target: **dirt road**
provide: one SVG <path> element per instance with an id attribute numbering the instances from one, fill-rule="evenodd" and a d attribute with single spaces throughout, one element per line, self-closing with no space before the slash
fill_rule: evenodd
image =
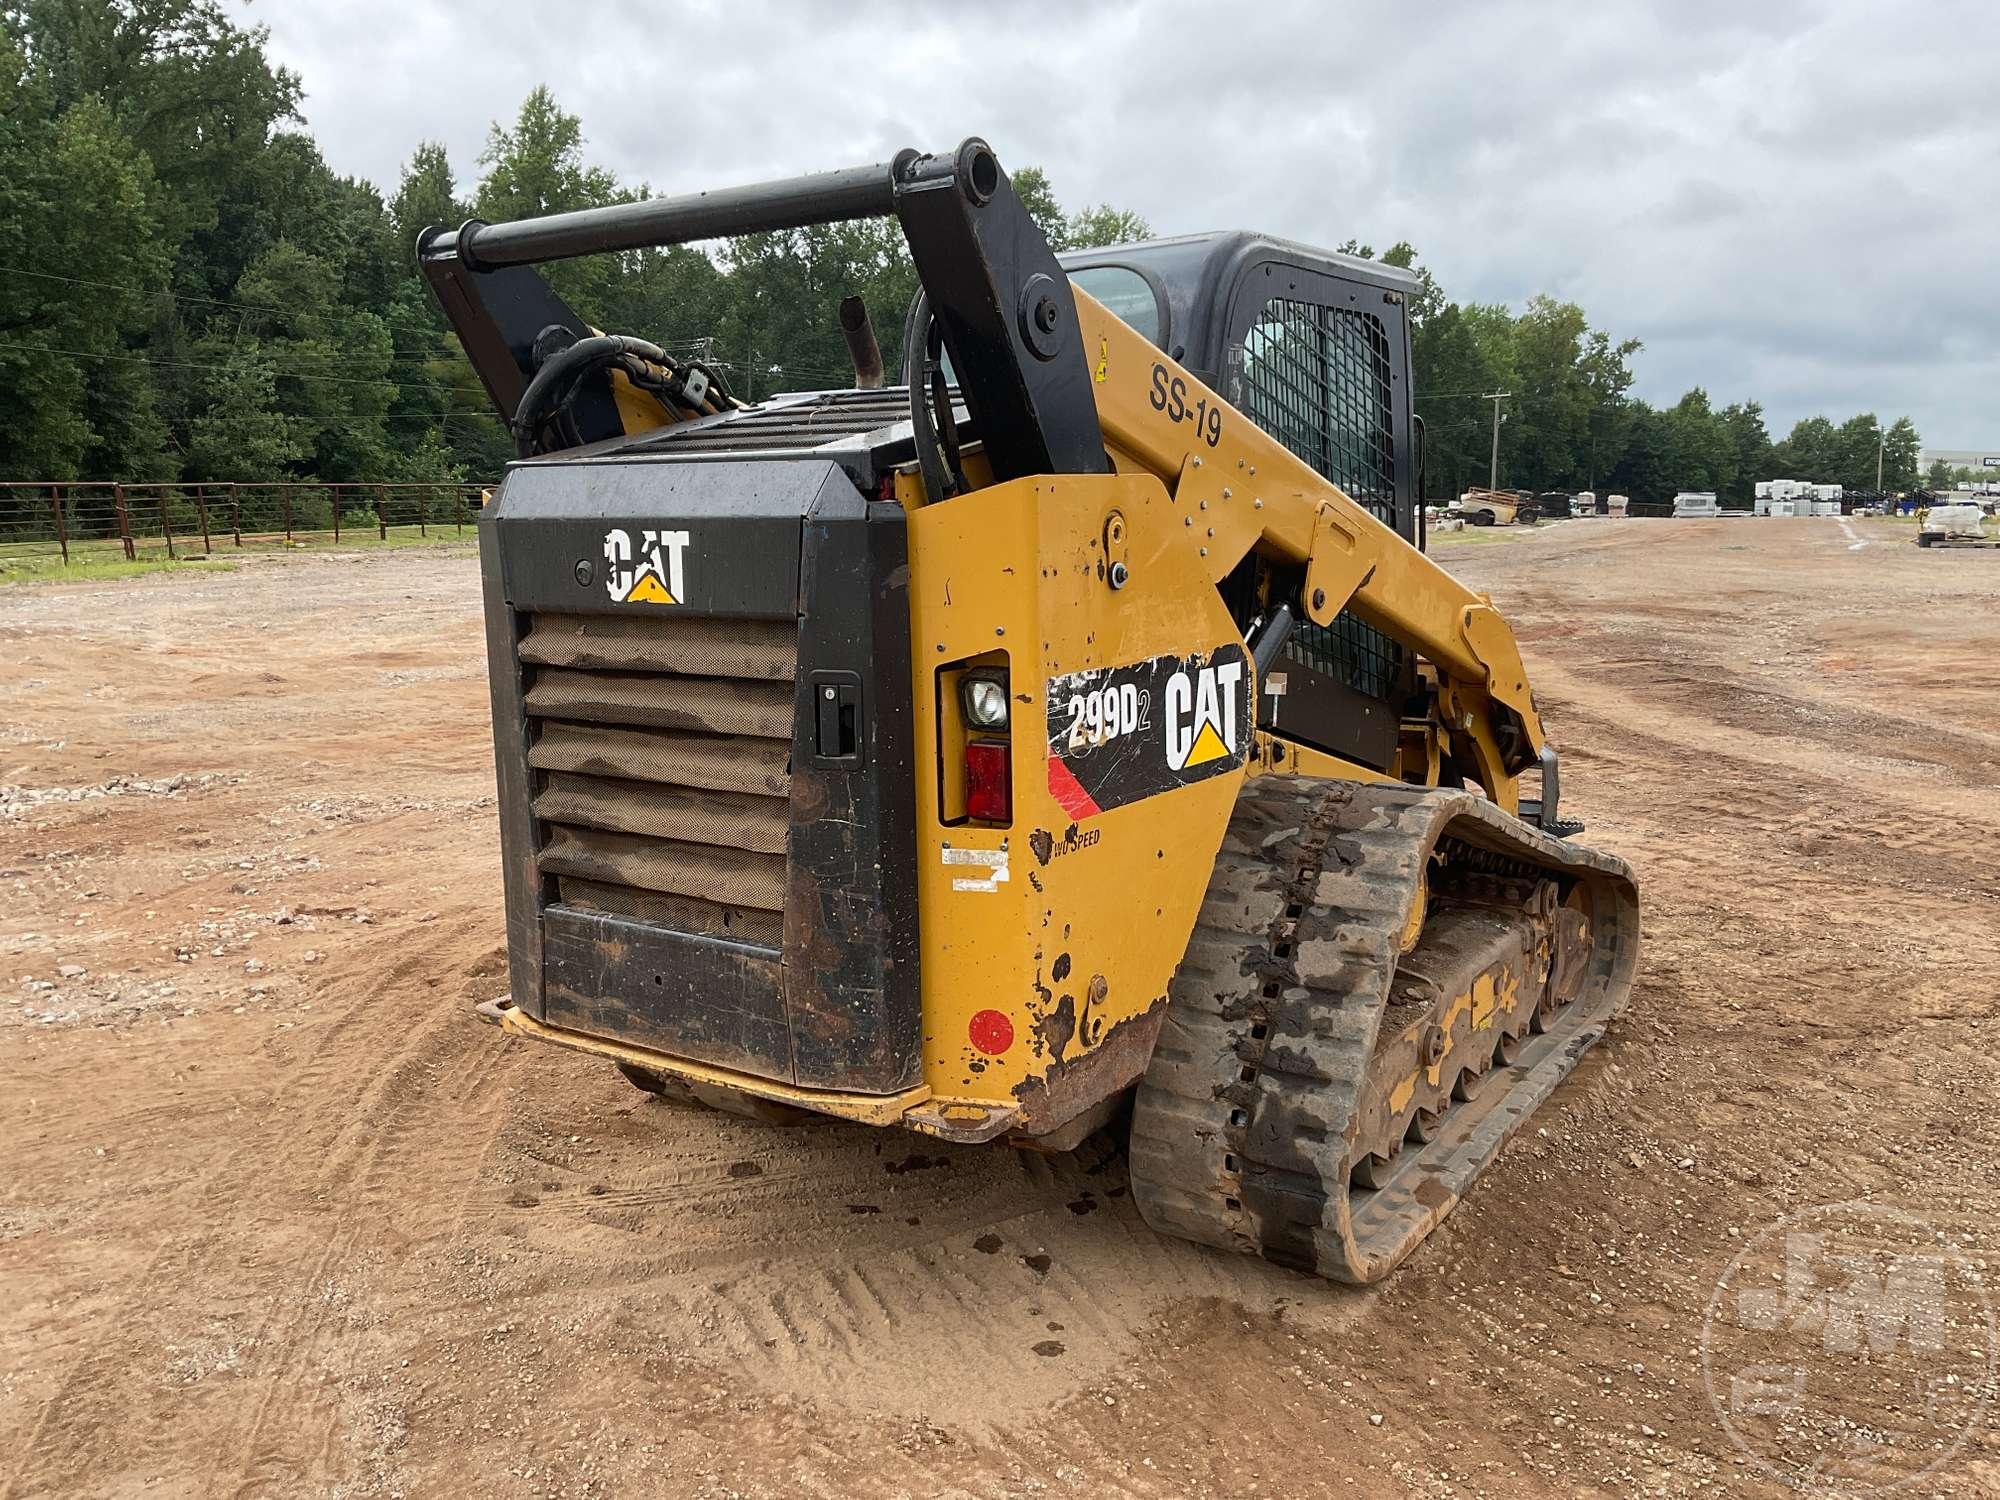
<path id="1" fill-rule="evenodd" d="M 1633 861 L 1647 902 L 1644 973 L 1623 1020 L 1424 1251 L 1384 1288 L 1361 1294 L 1157 1238 L 1136 1217 L 1115 1154 L 1045 1159 L 835 1126 L 768 1127 L 660 1104 L 580 1057 L 505 1041 L 469 1012 L 503 987 L 501 931 L 475 563 L 466 551 L 257 561 L 232 574 L 0 591 L 0 1497 L 91 1495 L 1662 1495 L 1787 1493 L 1717 1419 L 1699 1361 L 1705 1313 L 1732 1256 L 1786 1213 L 1866 1195 L 1926 1219 L 2000 1276 L 2000 566 L 1991 554 L 1920 552 L 1900 529 L 1827 521 L 1581 522 L 1441 555 L 1515 617 L 1588 839 Z M 2000 1435 L 1981 1417 L 1969 1434 L 1913 1494 L 2000 1494 Z M 1846 1418 L 1934 1436 L 1856 1384 Z"/>

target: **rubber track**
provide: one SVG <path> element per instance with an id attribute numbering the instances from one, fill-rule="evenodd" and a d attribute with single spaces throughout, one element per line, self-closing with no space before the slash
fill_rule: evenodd
<path id="1" fill-rule="evenodd" d="M 1145 1219 L 1160 1231 L 1356 1283 L 1376 1280 L 1398 1264 L 1449 1211 L 1508 1138 L 1596 1040 L 1629 992 L 1637 962 L 1638 910 L 1635 883 L 1623 861 L 1545 835 L 1472 792 L 1263 777 L 1246 788 L 1230 824 L 1187 954 L 1170 989 L 1169 1013 L 1136 1099 L 1131 1148 L 1133 1192 Z M 1495 1067 L 1477 1101 L 1453 1105 L 1433 1142 L 1403 1151 L 1393 1178 L 1379 1190 L 1348 1192 L 1349 1124 L 1363 1089 L 1400 949 L 1433 854 L 1443 843 L 1451 859 L 1519 873 L 1534 870 L 1586 882 L 1595 894 L 1594 951 L 1582 990 L 1546 1032 L 1528 1037 L 1513 1064 Z"/>

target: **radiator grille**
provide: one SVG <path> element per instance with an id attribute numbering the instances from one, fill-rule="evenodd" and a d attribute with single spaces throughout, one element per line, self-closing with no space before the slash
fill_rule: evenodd
<path id="1" fill-rule="evenodd" d="M 562 904 L 678 930 L 779 948 L 783 930 L 797 631 L 793 622 L 726 621 L 671 615 L 586 616 L 545 613 L 532 616 L 518 649 L 525 670 L 539 870 Z"/>

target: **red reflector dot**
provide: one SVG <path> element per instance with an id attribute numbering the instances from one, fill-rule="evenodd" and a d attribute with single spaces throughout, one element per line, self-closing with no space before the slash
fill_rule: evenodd
<path id="1" fill-rule="evenodd" d="M 968 1026 L 968 1036 L 973 1046 L 980 1052 L 990 1056 L 998 1056 L 1010 1049 L 1014 1042 L 1015 1035 L 1013 1023 L 1006 1014 L 992 1009 L 978 1011 L 971 1019 Z"/>

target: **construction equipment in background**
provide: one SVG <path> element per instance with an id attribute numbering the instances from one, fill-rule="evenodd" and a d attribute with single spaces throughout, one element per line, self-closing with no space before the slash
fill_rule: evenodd
<path id="1" fill-rule="evenodd" d="M 602 1057 L 649 1090 L 753 1113 L 817 1113 L 946 1139 L 1065 1149 L 1129 1111 L 1134 1199 L 1160 1230 L 1356 1282 L 1376 1279 L 1410 1253 L 1602 1031 L 1633 982 L 1638 903 L 1628 867 L 1570 841 L 1557 767 L 1506 618 L 1420 551 L 1420 431 L 1410 408 L 1407 272 L 1244 233 L 1054 255 L 983 141 L 949 153 L 697 196 L 426 233 L 420 262 L 522 452 L 481 522 L 511 991 L 480 1011 L 508 1032 Z M 528 265 L 869 216 L 898 219 L 923 289 L 906 322 L 906 384 L 734 403 L 714 372 L 587 326 Z"/>
<path id="2" fill-rule="evenodd" d="M 1916 543 L 1921 547 L 2000 547 L 2000 538 L 1986 530 L 1986 511 L 1978 503 L 1952 503 L 1932 506 L 1919 513 Z"/>
<path id="3" fill-rule="evenodd" d="M 1534 525 L 1541 518 L 1535 497 L 1531 492 L 1474 488 L 1464 492 L 1452 508 L 1453 513 L 1473 526 Z"/>

